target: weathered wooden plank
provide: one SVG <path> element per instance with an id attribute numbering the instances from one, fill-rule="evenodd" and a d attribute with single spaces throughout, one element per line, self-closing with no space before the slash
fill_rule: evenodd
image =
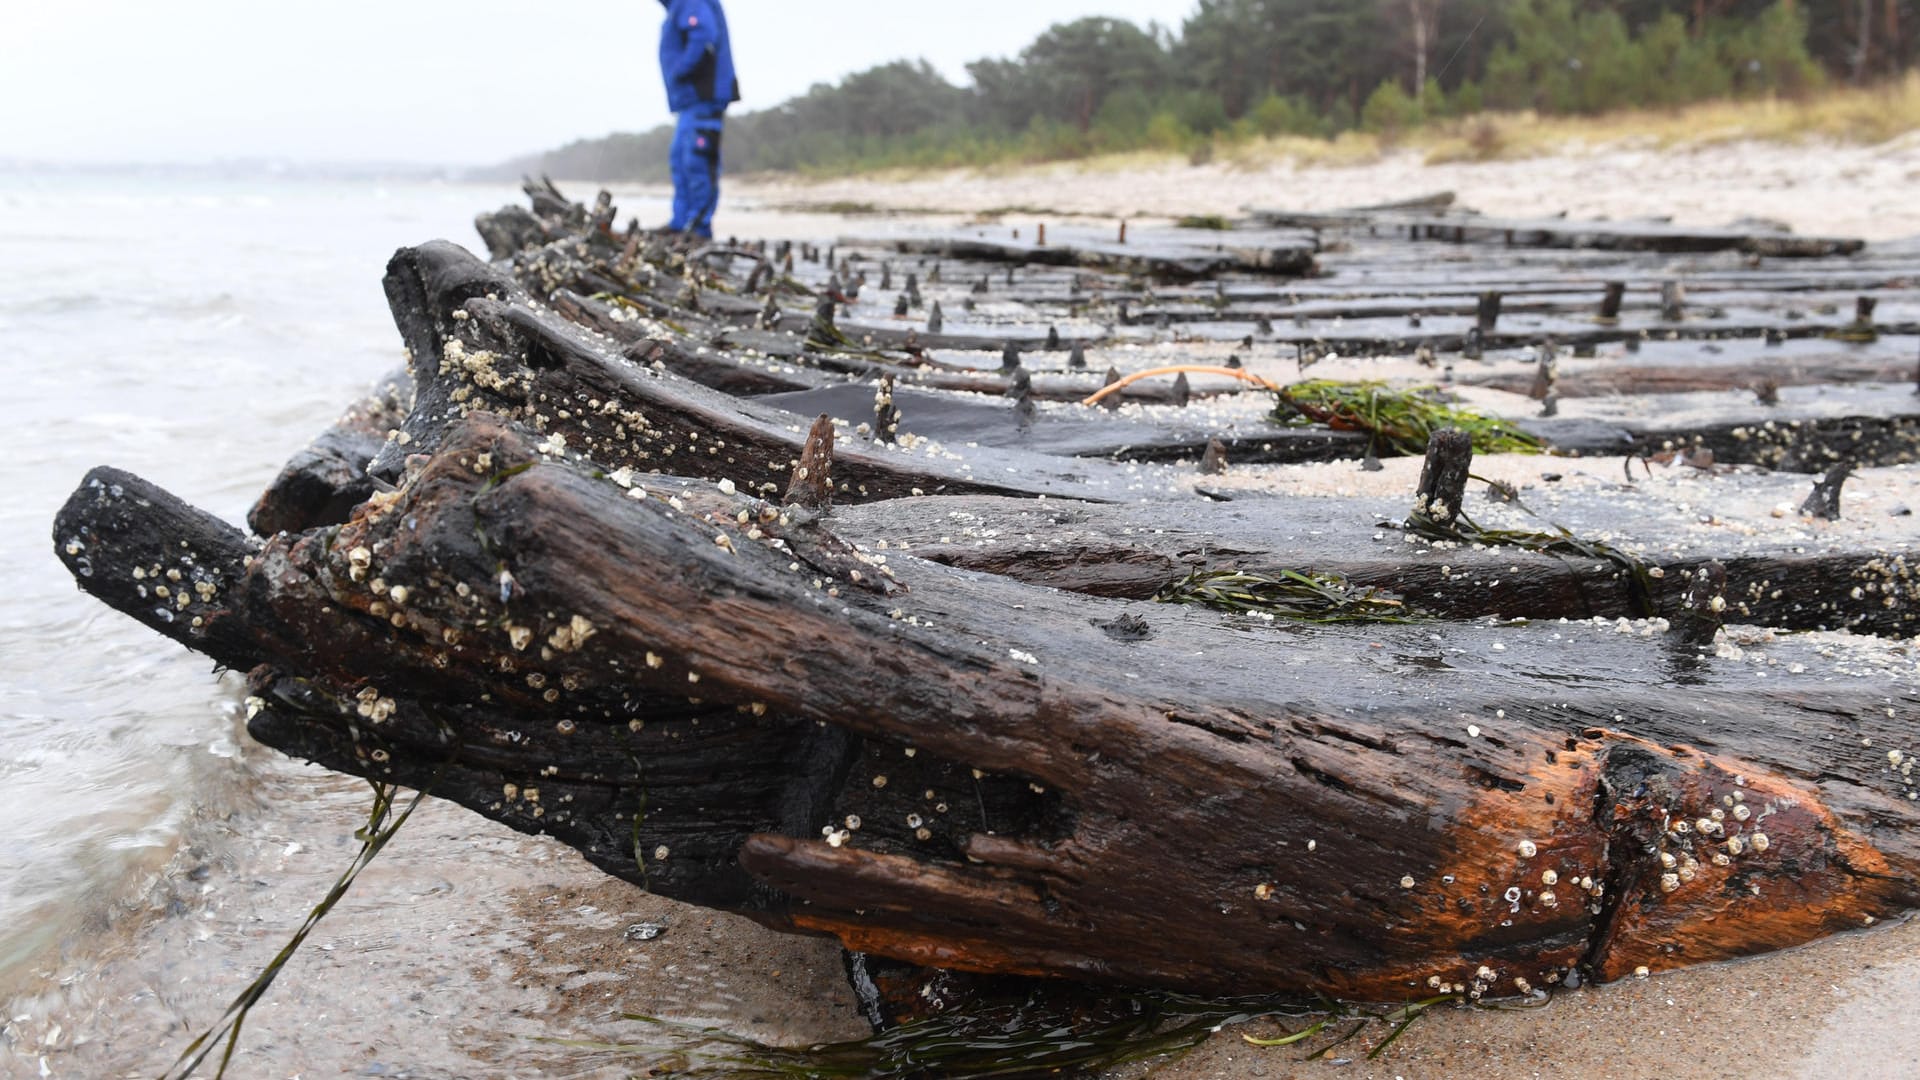
<path id="1" fill-rule="evenodd" d="M 858 352 L 822 351 L 807 344 L 804 333 L 783 329 L 732 328 L 698 320 L 678 323 L 684 335 L 659 322 L 639 318 L 619 319 L 610 304 L 561 289 L 548 299 L 554 310 L 675 374 L 734 396 L 766 396 L 839 388 L 856 379 L 870 391 L 881 377 L 894 377 L 900 384 L 972 394 L 1004 394 L 1008 374 L 998 369 L 1001 349 L 1012 341 L 930 335 L 923 344 L 898 337 L 899 351 L 887 352 L 858 343 Z M 1037 400 L 1080 400 L 1100 388 L 1100 373 L 1035 370 L 1031 390 Z M 992 360 L 970 365 L 948 353 L 943 359 L 933 351 L 991 344 Z M 1124 387 L 1119 395 L 1122 401 L 1157 402 L 1166 400 L 1165 388 L 1148 385 Z M 1068 358 L 1057 351 L 1027 355 L 1030 362 L 1048 359 L 1063 367 Z M 1063 341 L 1067 349 L 1088 343 L 1084 336 Z M 682 344 L 689 337 L 706 345 Z M 845 414 L 856 425 L 863 419 Z"/>
<path id="2" fill-rule="evenodd" d="M 1740 317 L 1704 317 L 1676 320 L 1636 317 L 1604 322 L 1595 317 L 1547 312 L 1503 316 L 1492 331 L 1480 331 L 1471 316 L 1425 316 L 1416 324 L 1408 318 L 1366 318 L 1292 321 L 1263 325 L 1257 312 L 1225 313 L 1228 321 L 1216 321 L 1214 311 L 1190 310 L 1176 332 L 1207 340 L 1235 340 L 1251 335 L 1258 342 L 1315 348 L 1351 355 L 1409 352 L 1423 346 L 1439 352 L 1519 348 L 1549 340 L 1564 348 L 1596 348 L 1607 345 L 1655 340 L 1736 341 L 1790 340 L 1809 338 L 1842 339 L 1858 329 L 1851 319 L 1834 317 L 1818 320 L 1784 314 L 1749 312 Z M 1908 336 L 1920 333 L 1920 317 L 1913 321 L 1872 323 L 1870 333 L 1879 336 Z"/>
<path id="3" fill-rule="evenodd" d="M 1318 243 L 1309 235 L 1296 232 L 1252 230 L 1223 231 L 1167 228 L 1135 229 L 1125 240 L 1087 228 L 1060 226 L 1043 245 L 1036 237 L 1019 238 L 998 227 L 843 239 L 843 245 L 997 263 L 1068 265 L 1148 274 L 1171 279 L 1192 278 L 1228 270 L 1297 276 L 1313 272 Z"/>
<path id="4" fill-rule="evenodd" d="M 1113 598 L 1149 600 L 1193 573 L 1236 571 L 1269 578 L 1292 572 L 1338 576 L 1357 588 L 1384 590 L 1414 611 L 1445 619 L 1638 618 L 1653 610 L 1672 615 L 1695 572 L 1712 562 L 1724 566 L 1727 620 L 1794 630 L 1845 629 L 1899 638 L 1920 630 L 1920 538 L 1882 548 L 1808 535 L 1796 522 L 1756 534 L 1737 527 L 1701 533 L 1698 507 L 1630 491 L 1554 493 L 1540 517 L 1508 504 L 1474 500 L 1467 513 L 1485 529 L 1572 535 L 1634 553 L 1650 573 L 1637 579 L 1614 561 L 1505 545 L 1438 544 L 1400 528 L 1409 500 L 1241 497 L 1198 514 L 1168 506 L 1104 506 L 991 498 L 892 501 L 845 508 L 835 515 L 835 530 L 871 550 L 886 550 L 1034 584 Z M 1725 478 L 1719 498 L 1768 505 L 1805 497 L 1803 478 Z M 1526 500 L 1545 500 L 1549 492 L 1532 491 Z M 1695 496 L 1714 506 L 1712 490 Z"/>
<path id="5" fill-rule="evenodd" d="M 1582 455 L 1651 454 L 1673 449 L 1706 448 L 1722 463 L 1750 464 L 1791 472 L 1824 472 L 1842 460 L 1861 466 L 1905 464 L 1920 461 L 1920 400 L 1904 386 L 1865 385 L 1782 388 L 1776 405 L 1764 404 L 1748 393 L 1640 395 L 1595 416 L 1515 419 L 1519 425 L 1545 438 L 1555 451 Z"/>
<path id="6" fill-rule="evenodd" d="M 55 542 L 83 585 L 148 624 L 237 664 L 254 658 L 258 736 L 347 771 L 426 785 L 520 828 L 555 833 L 613 871 L 669 892 L 742 905 L 773 924 L 836 934 L 855 949 L 948 966 L 1222 992 L 1316 991 L 1357 998 L 1404 997 L 1441 980 L 1508 994 L 1581 970 L 1600 979 L 1779 947 L 1893 915 L 1920 902 L 1920 847 L 1909 780 L 1887 751 L 1907 744 L 1920 699 L 1910 660 L 1866 652 L 1837 662 L 1792 639 L 1743 647 L 1776 662 L 1767 668 L 1601 627 L 1454 625 L 1269 628 L 1231 617 L 1087 598 L 900 558 L 857 557 L 829 530 L 703 483 L 635 497 L 594 469 L 476 414 L 459 424 L 401 490 L 338 529 L 274 539 L 262 550 L 130 477 L 96 473 L 61 512 Z M 781 795 L 715 774 L 714 744 L 694 731 L 708 721 L 754 746 L 747 767 L 788 753 L 798 775 Z M 186 553 L 211 586 L 160 618 L 130 566 L 178 566 Z M 993 803 L 955 828 L 940 818 L 975 794 L 969 774 L 1004 781 Z M 760 741 L 808 728 L 856 734 L 863 749 Z M 920 800 L 919 754 L 943 764 Z M 1874 678 L 1833 680 L 1836 670 L 1878 665 Z M 927 838 L 893 821 L 911 803 Z M 854 830 L 841 813 L 871 807 Z"/>
<path id="7" fill-rule="evenodd" d="M 366 467 L 383 450 L 391 432 L 399 429 L 412 405 L 413 381 L 404 367 L 383 378 L 368 395 L 350 406 L 340 418 L 305 448 L 295 454 L 253 506 L 248 515 L 249 527 L 259 536 L 270 536 L 283 531 L 298 532 L 319 524 L 345 520 L 352 508 L 373 495 L 377 487 Z"/>
<path id="8" fill-rule="evenodd" d="M 1049 413 L 1039 419 L 1022 415 L 1014 401 L 907 388 L 895 388 L 894 401 L 904 414 L 900 429 L 953 446 L 999 447 L 1073 458 L 1108 458 L 1132 462 L 1162 462 L 1196 458 L 1210 440 L 1218 440 L 1241 463 L 1293 463 L 1358 457 L 1366 454 L 1366 436 L 1355 432 L 1262 423 L 1226 430 L 1196 415 L 1186 421 L 1114 415 L 1100 408 Z M 853 424 L 872 416 L 873 388 L 869 385 L 844 385 L 766 397 L 766 403 L 800 413 L 825 413 Z M 1136 398 L 1167 404 L 1164 384 L 1141 383 Z M 1082 384 L 1081 396 L 1099 388 L 1096 384 Z"/>
<path id="9" fill-rule="evenodd" d="M 1867 246 L 1858 238 L 1802 236 L 1783 231 L 1685 226 L 1657 222 L 1511 218 L 1464 213 L 1428 214 L 1397 212 L 1334 212 L 1322 215 L 1298 212 L 1249 208 L 1250 215 L 1269 224 L 1330 229 L 1353 228 L 1402 230 L 1412 239 L 1445 241 L 1454 243 L 1499 241 L 1508 245 L 1631 251 L 1687 252 L 1736 251 L 1770 257 L 1800 258 L 1852 254 Z"/>
<path id="10" fill-rule="evenodd" d="M 433 452 L 451 420 L 481 408 L 524 421 L 563 445 L 588 453 L 608 469 L 665 470 L 730 480 L 748 491 L 777 492 L 799 459 L 808 418 L 734 398 L 652 366 L 673 343 L 616 351 L 579 328 L 533 306 L 512 280 L 451 244 L 436 243 L 399 251 L 389 265 L 386 286 L 417 383 L 415 408 L 370 468 L 374 476 L 392 480 L 403 474 L 409 456 Z M 1008 449 L 850 443 L 839 454 L 836 497 L 849 501 L 942 491 L 1067 495 L 1095 498 L 1185 495 L 1184 487 L 1120 466 L 1089 460 L 1064 461 Z"/>
<path id="11" fill-rule="evenodd" d="M 1130 305 L 1134 317 L 1148 322 L 1163 317 L 1173 322 L 1268 319 L 1276 322 L 1368 319 L 1463 318 L 1476 314 L 1477 292 L 1438 296 L 1378 295 L 1344 296 L 1279 303 L 1242 299 L 1236 291 L 1223 289 L 1213 294 L 1177 294 L 1158 289 L 1151 300 Z M 1855 327 L 1854 306 L 1859 295 L 1882 296 L 1881 292 L 1818 290 L 1790 293 L 1745 288 L 1689 292 L 1691 312 L 1679 321 L 1661 319 L 1658 286 L 1638 283 L 1627 290 L 1620 317 L 1648 326 L 1712 323 L 1726 327 L 1726 332 L 1751 334 L 1789 322 L 1806 322 L 1806 332 Z M 1536 289 L 1503 296 L 1502 319 L 1518 316 L 1565 317 L 1590 324 L 1597 321 L 1602 290 Z M 1911 290 L 1884 290 L 1883 301 L 1870 325 L 1893 327 L 1920 325 L 1920 301 Z"/>
<path id="12" fill-rule="evenodd" d="M 1719 390 L 1739 390 L 1862 383 L 1903 383 L 1913 374 L 1916 341 L 1902 336 L 1864 345 L 1844 344 L 1818 338 L 1790 339 L 1771 346 L 1749 342 L 1648 341 L 1631 353 L 1613 349 L 1598 357 L 1559 356 L 1554 391 L 1564 399 L 1619 394 L 1667 394 Z M 1489 387 L 1525 394 L 1534 380 L 1534 364 L 1521 364 L 1455 365 L 1450 379 L 1454 384 Z"/>

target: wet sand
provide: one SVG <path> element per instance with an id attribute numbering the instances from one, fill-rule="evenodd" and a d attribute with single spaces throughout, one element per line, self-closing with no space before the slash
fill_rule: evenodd
<path id="1" fill-rule="evenodd" d="M 431 800 L 423 806 L 292 961 L 245 1025 L 233 1076 L 627 1076 L 645 1060 L 566 1045 L 566 1041 L 647 1041 L 658 1033 L 621 1016 L 634 1012 L 793 1045 L 863 1034 L 833 942 L 776 935 L 748 921 L 669 903 L 597 872 L 571 851 Z M 1321 1043 L 1256 1050 L 1240 1036 L 1271 1037 L 1286 1029 L 1270 1020 L 1223 1031 L 1180 1061 L 1127 1068 L 1117 1076 L 1422 1078 L 1485 1071 L 1512 1077 L 1920 1076 L 1920 923 L 1855 931 L 1787 953 L 1557 994 L 1540 1009 L 1434 1008 L 1374 1062 L 1364 1056 L 1389 1030 L 1375 1023 L 1316 1063 L 1303 1060 Z M 34 969 L 26 986 L 1 989 L 0 1076 L 156 1076 L 276 952 L 352 857 L 367 801 L 365 786 L 248 745 L 248 782 L 209 799 L 184 848 L 152 879 L 140 902 L 111 909 Z M 825 214 L 766 213 L 767 208 L 840 199 L 968 213 L 1015 204 L 1106 215 L 1232 212 L 1246 202 L 1318 209 L 1453 188 L 1478 209 L 1513 213 L 1676 214 L 1680 220 L 1717 225 L 1742 212 L 1778 217 L 1805 231 L 1846 231 L 1877 238 L 1920 232 L 1920 205 L 1907 198 L 1920 153 L 1911 142 L 1820 156 L 1773 147 L 1700 151 L 1673 165 L 1627 154 L 1427 169 L 1395 158 L 1371 168 L 1243 171 L 1175 166 L 1123 174 L 1044 169 L 987 177 L 945 176 L 897 182 L 737 183 L 718 227 L 748 235 L 824 238 L 854 229 L 849 219 Z M 1272 470 L 1258 482 L 1333 495 L 1390 480 L 1330 465 L 1317 472 Z M 667 928 L 649 941 L 628 929 L 651 921 Z"/>
<path id="2" fill-rule="evenodd" d="M 651 1058 L 568 1046 L 568 1041 L 650 1043 L 661 1033 L 622 1016 L 633 1012 L 789 1045 L 858 1037 L 864 1033 L 832 942 L 774 934 L 748 921 L 668 902 L 600 874 L 559 844 L 523 836 L 450 805 L 427 801 L 289 964 L 245 1025 L 232 1076 L 626 1077 Z M 1486 1070 L 1501 1077 L 1698 1078 L 1740 1076 L 1815 1078 L 1920 1075 L 1920 1027 L 1907 1021 L 1920 1006 L 1920 922 L 1850 932 L 1790 952 L 1558 993 L 1537 1008 L 1440 1006 L 1424 1015 L 1376 1061 L 1365 1056 L 1391 1029 L 1376 1021 L 1317 1061 L 1305 1060 L 1332 1035 L 1290 1047 L 1252 1048 L 1241 1036 L 1273 1038 L 1307 1022 L 1258 1020 L 1219 1032 L 1184 1058 L 1124 1068 L 1115 1077 L 1187 1080 L 1337 1076 L 1354 1080 L 1454 1076 Z M 208 821 L 155 885 L 159 906 L 91 939 L 101 954 L 46 963 L 39 988 L 9 1002 L 0 1076 L 151 1077 L 159 1074 L 276 952 L 352 856 L 367 800 L 365 785 L 254 751 L 255 795 L 221 819 Z M 666 928 L 649 941 L 633 928 L 645 922 Z"/>
<path id="3" fill-rule="evenodd" d="M 646 1041 L 651 1030 L 621 1016 L 638 1013 L 771 1041 L 843 1039 L 865 1035 L 832 942 L 772 933 L 748 921 L 663 900 L 596 871 L 569 848 L 513 832 L 448 803 L 428 799 L 317 928 L 246 1022 L 231 1076 L 590 1077 L 629 1075 L 636 1060 L 558 1044 L 552 1040 Z M 276 954 L 354 856 L 370 798 L 365 783 L 251 749 L 252 792 L 194 827 L 190 843 L 155 881 L 148 907 L 91 930 L 81 955 L 49 959 L 36 972 L 37 984 L 9 1000 L 0 1051 L 0 1076 L 149 1077 L 159 1075 Z M 641 923 L 665 928 L 650 940 L 632 929 Z"/>
<path id="4" fill-rule="evenodd" d="M 1920 924 L 1910 923 L 1843 935 L 1785 953 L 1557 994 L 1539 1009 L 1443 1007 L 1420 1018 L 1375 1061 L 1365 1056 L 1392 1029 L 1376 1022 L 1317 1062 L 1302 1060 L 1329 1039 L 1269 1050 L 1248 1046 L 1236 1031 L 1221 1032 L 1189 1056 L 1153 1074 L 1164 1079 L 1336 1076 L 1353 1080 L 1489 1075 L 1506 1078 L 1603 1077 L 1619 1080 L 1766 1077 L 1812 1080 L 1920 1076 L 1920 1028 L 1907 1021 L 1920 997 Z M 1244 1034 L 1267 1039 L 1292 1029 L 1257 1020 L 1244 1026 Z"/>

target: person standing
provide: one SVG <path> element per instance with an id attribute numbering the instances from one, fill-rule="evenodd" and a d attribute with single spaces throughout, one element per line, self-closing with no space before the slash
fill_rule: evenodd
<path id="1" fill-rule="evenodd" d="M 719 0 L 660 0 L 666 12 L 658 51 L 670 109 L 677 117 L 670 155 L 674 194 L 671 230 L 710 239 L 712 218 L 718 203 L 722 129 L 726 108 L 740 98 L 725 17 Z"/>

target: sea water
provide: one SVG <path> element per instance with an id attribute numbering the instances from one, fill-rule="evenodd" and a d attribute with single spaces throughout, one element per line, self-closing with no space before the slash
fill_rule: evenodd
<path id="1" fill-rule="evenodd" d="M 0 173 L 0 481 L 0 926 L 0 987 L 30 982 L 35 959 L 57 942 L 81 939 L 118 907 L 133 905 L 195 815 L 247 783 L 237 744 L 238 678 L 82 594 L 54 554 L 50 528 L 55 512 L 89 467 L 105 463 L 130 470 L 237 524 L 285 460 L 403 357 L 379 281 L 396 247 L 444 237 L 477 249 L 473 214 L 524 198 L 508 186 L 41 171 Z"/>

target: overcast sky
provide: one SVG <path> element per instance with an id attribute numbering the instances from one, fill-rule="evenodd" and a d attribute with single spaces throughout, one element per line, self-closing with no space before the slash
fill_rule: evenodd
<path id="1" fill-rule="evenodd" d="M 669 119 L 656 66 L 659 0 L 520 0 L 334 0 L 321 4 L 270 0 L 46 0 L 11 5 L 0 19 L 0 157 L 55 162 L 188 162 L 264 158 L 345 163 L 485 164 L 617 130 L 642 130 Z M 924 57 L 958 83 L 969 59 L 1014 54 L 1049 24 L 1086 15 L 1106 15 L 1179 27 L 1195 0 L 725 0 L 747 109 L 767 107 L 822 82 L 887 60 Z"/>

